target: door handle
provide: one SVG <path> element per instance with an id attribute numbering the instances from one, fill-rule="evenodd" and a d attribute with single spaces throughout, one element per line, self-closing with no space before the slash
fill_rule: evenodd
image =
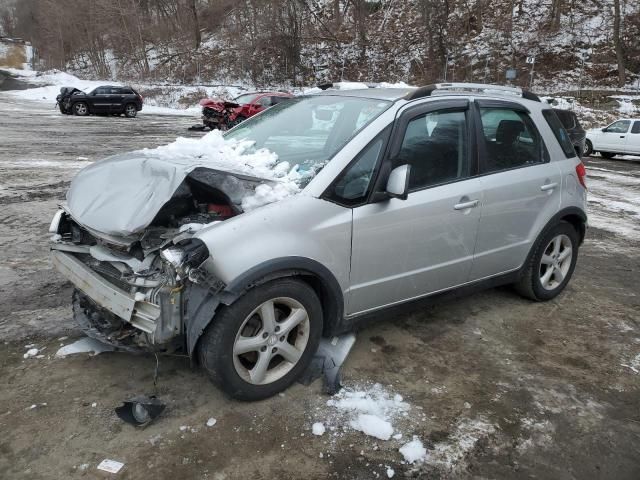
<path id="1" fill-rule="evenodd" d="M 475 207 L 478 205 L 479 201 L 478 199 L 470 201 L 459 203 L 455 205 L 454 206 L 454 210 L 463 210 Z"/>
<path id="2" fill-rule="evenodd" d="M 547 191 L 555 189 L 558 185 L 557 181 L 553 183 L 550 183 L 542 185 L 540 188 L 541 191 Z"/>
<path id="3" fill-rule="evenodd" d="M 625 136 L 623 135 L 621 135 L 620 138 L 625 138 Z"/>

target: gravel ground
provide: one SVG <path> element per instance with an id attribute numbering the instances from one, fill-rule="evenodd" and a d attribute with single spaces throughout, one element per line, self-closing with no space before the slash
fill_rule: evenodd
<path id="1" fill-rule="evenodd" d="M 378 322 L 358 332 L 356 344 L 344 367 L 344 383 L 350 389 L 366 389 L 379 382 L 390 395 L 400 394 L 409 408 L 392 423 L 404 437 L 382 441 L 353 430 L 321 391 L 321 384 L 296 385 L 276 398 L 254 403 L 240 403 L 227 399 L 182 357 L 160 358 L 157 393 L 169 406 L 159 420 L 141 431 L 122 423 L 112 411 L 122 400 L 140 393 L 153 393 L 154 357 L 115 353 L 54 358 L 58 347 L 82 336 L 71 319 L 70 286 L 49 265 L 47 247 L 47 226 L 75 171 L 111 153 L 168 143 L 197 119 L 142 114 L 136 119 L 62 116 L 48 104 L 18 102 L 0 92 L 0 390 L 0 479 L 104 478 L 95 466 L 106 457 L 126 463 L 123 470 L 113 478 L 332 478 L 365 479 L 394 477 L 453 478 L 640 479 L 640 212 L 640 161 L 586 159 L 593 188 L 592 214 L 596 228 L 590 228 L 573 280 L 562 295 L 549 303 L 531 303 L 515 295 L 509 288 L 492 289 L 451 303 L 389 312 Z M 415 434 L 429 451 L 426 462 L 407 465 L 398 449 Z M 323 422 L 328 429 L 321 437 L 310 433 L 313 422 Z M 29 344 L 43 357 L 23 358 Z M 217 420 L 213 427 L 204 425 L 211 416 Z"/>

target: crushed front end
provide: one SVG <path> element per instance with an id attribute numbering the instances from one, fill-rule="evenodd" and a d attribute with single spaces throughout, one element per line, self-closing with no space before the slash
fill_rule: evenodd
<path id="1" fill-rule="evenodd" d="M 139 238 L 115 238 L 97 234 L 80 225 L 63 209 L 56 214 L 51 226 L 52 240 L 51 247 L 53 264 L 76 288 L 73 299 L 74 318 L 88 335 L 123 349 L 170 352 L 183 348 L 185 341 L 185 331 L 183 315 L 183 295 L 190 283 L 205 282 L 211 287 L 216 284 L 201 268 L 209 259 L 209 253 L 203 242 L 192 238 L 187 229 L 150 228 Z"/>

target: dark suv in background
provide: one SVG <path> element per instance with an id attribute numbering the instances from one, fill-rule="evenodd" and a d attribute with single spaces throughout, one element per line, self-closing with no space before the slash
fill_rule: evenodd
<path id="1" fill-rule="evenodd" d="M 85 116 L 91 114 L 109 114 L 118 115 L 123 114 L 131 119 L 136 116 L 138 111 L 142 110 L 143 102 L 143 97 L 131 87 L 127 86 L 100 86 L 86 92 L 73 87 L 62 87 L 59 94 L 56 99 L 58 106 L 62 114 L 72 114 L 80 116 Z"/>
<path id="2" fill-rule="evenodd" d="M 560 109 L 553 109 L 567 132 L 579 158 L 583 156 L 585 149 L 586 132 L 580 124 L 576 114 L 573 111 Z"/>

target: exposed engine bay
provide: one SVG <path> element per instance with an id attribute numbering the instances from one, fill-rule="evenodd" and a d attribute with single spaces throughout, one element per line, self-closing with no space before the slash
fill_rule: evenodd
<path id="1" fill-rule="evenodd" d="M 89 336 L 126 350 L 163 351 L 168 352 L 180 349 L 185 345 L 184 298 L 187 289 L 194 286 L 207 291 L 218 291 L 225 286 L 211 276 L 205 264 L 212 261 L 204 242 L 192 237 L 196 232 L 243 213 L 240 204 L 243 196 L 251 192 L 257 183 L 222 172 L 205 168 L 196 168 L 185 177 L 172 196 L 157 212 L 145 230 L 129 236 L 116 236 L 102 233 L 81 224 L 67 207 L 57 213 L 51 225 L 53 261 L 77 287 L 73 300 L 74 316 Z"/>

